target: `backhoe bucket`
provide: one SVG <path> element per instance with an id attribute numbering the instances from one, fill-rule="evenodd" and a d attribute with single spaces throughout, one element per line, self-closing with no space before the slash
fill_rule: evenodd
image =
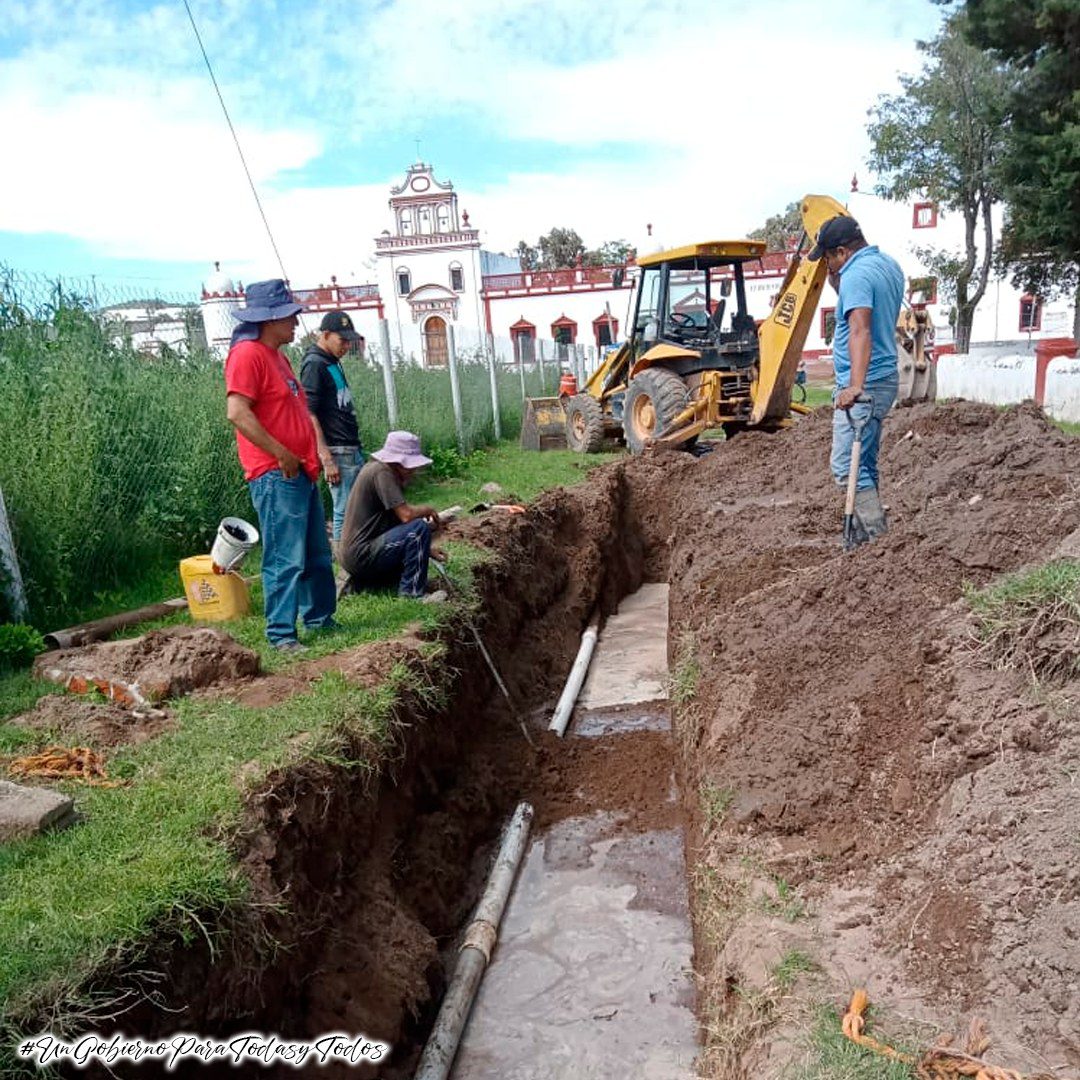
<path id="1" fill-rule="evenodd" d="M 559 397 L 526 398 L 520 438 L 521 449 L 534 450 L 566 449 L 564 399 Z"/>

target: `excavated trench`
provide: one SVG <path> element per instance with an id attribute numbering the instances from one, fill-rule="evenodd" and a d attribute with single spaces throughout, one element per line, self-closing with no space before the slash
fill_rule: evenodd
<path id="1" fill-rule="evenodd" d="M 447 695 L 407 695 L 398 710 L 404 733 L 376 788 L 366 775 L 313 763 L 270 778 L 251 803 L 240 845 L 241 862 L 255 886 L 255 902 L 242 924 L 232 924 L 211 957 L 204 942 L 160 944 L 154 953 L 90 991 L 125 1002 L 122 1029 L 150 1038 L 187 1030 L 219 1039 L 253 1029 L 303 1041 L 330 1032 L 361 1033 L 393 1044 L 393 1056 L 377 1070 L 344 1066 L 319 1068 L 318 1075 L 411 1077 L 453 965 L 455 940 L 478 899 L 498 835 L 519 800 L 535 805 L 534 835 L 573 815 L 618 808 L 627 801 L 627 777 L 637 777 L 636 790 L 667 787 L 673 756 L 665 737 L 645 730 L 618 741 L 598 737 L 573 748 L 546 731 L 546 723 L 591 612 L 612 613 L 624 595 L 663 575 L 665 552 L 650 531 L 622 464 L 576 488 L 548 494 L 531 507 L 527 523 L 487 520 L 463 523 L 459 535 L 492 554 L 477 572 L 482 605 L 480 631 L 515 705 L 512 710 L 500 694 L 464 623 L 445 634 Z M 634 828 L 670 819 L 674 810 L 639 804 L 627 808 Z M 169 1075 L 237 1075 L 231 1067 L 188 1063 Z M 392 651 L 422 675 L 428 662 L 417 652 Z M 257 685 L 246 693 L 253 703 L 268 696 Z"/>
<path id="2" fill-rule="evenodd" d="M 479 571 L 481 631 L 516 705 L 507 708 L 463 624 L 448 635 L 446 668 L 455 673 L 438 708 L 427 695 L 402 702 L 405 735 L 379 781 L 318 763 L 272 778 L 252 804 L 240 851 L 259 901 L 212 957 L 203 941 L 161 948 L 137 967 L 168 974 L 163 984 L 129 970 L 98 989 L 144 995 L 123 1018 L 123 1030 L 150 1035 L 189 1031 L 217 1037 L 256 1029 L 300 1040 L 338 1030 L 385 1039 L 396 1048 L 377 1076 L 410 1078 L 452 967 L 455 942 L 478 897 L 499 831 L 521 798 L 536 805 L 535 834 L 591 812 L 618 811 L 629 833 L 678 824 L 686 829 L 701 1027 L 709 1032 L 700 1066 L 707 1077 L 775 1076 L 800 1052 L 779 1001 L 766 1024 L 742 1013 L 774 988 L 779 959 L 797 953 L 813 956 L 818 998 L 838 1002 L 855 982 L 867 985 L 874 1001 L 942 1030 L 958 1030 L 976 1014 L 988 1020 L 1005 1063 L 1029 1070 L 1080 1066 L 1080 874 L 1071 855 L 1080 824 L 1069 765 L 1080 748 L 1072 682 L 1051 699 L 1032 694 L 1026 673 L 990 670 L 971 655 L 963 589 L 1049 556 L 1080 526 L 1079 449 L 1031 407 L 1003 411 L 960 404 L 896 412 L 884 425 L 882 466 L 894 526 L 888 539 L 847 556 L 838 551 L 839 499 L 826 470 L 830 417 L 817 414 L 787 433 L 743 436 L 699 460 L 675 453 L 608 465 L 576 488 L 547 493 L 521 518 L 468 521 L 459 535 L 491 553 Z M 670 583 L 670 663 L 678 685 L 674 739 L 655 731 L 558 741 L 542 729 L 592 611 L 608 615 L 644 581 Z M 673 804 L 661 798 L 674 763 L 681 793 Z M 318 1075 L 365 1075 L 363 1069 L 330 1068 Z M 202 1065 L 173 1075 L 215 1075 Z"/>

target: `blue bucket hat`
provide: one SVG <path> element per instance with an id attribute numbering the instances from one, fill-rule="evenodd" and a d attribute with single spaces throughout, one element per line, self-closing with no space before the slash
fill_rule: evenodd
<path id="1" fill-rule="evenodd" d="M 249 284 L 245 290 L 245 306 L 234 310 L 232 314 L 235 319 L 244 323 L 261 323 L 283 318 L 296 314 L 304 310 L 303 305 L 296 302 L 284 279 L 271 279 Z"/>

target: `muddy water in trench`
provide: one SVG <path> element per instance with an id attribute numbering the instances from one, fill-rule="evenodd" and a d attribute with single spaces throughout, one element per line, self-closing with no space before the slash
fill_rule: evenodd
<path id="1" fill-rule="evenodd" d="M 692 939 L 685 874 L 684 832 L 678 818 L 673 770 L 628 771 L 624 805 L 555 822 L 534 834 L 504 918 L 498 946 L 475 1007 L 452 1073 L 454 1079 L 560 1077 L 690 1079 L 697 1050 L 692 973 Z M 643 732 L 656 733 L 654 750 L 673 762 L 667 695 L 667 585 L 650 584 L 627 597 L 604 627 L 567 741 L 568 755 L 575 740 L 590 740 L 607 753 L 613 767 Z M 583 774 L 582 785 L 598 783 L 593 772 Z"/>

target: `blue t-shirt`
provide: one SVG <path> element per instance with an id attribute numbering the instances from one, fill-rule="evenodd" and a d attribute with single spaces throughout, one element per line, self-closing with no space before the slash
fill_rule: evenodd
<path id="1" fill-rule="evenodd" d="M 860 308 L 871 308 L 871 354 L 866 381 L 872 382 L 894 375 L 897 367 L 896 324 L 904 292 L 905 276 L 898 263 L 876 246 L 868 246 L 854 253 L 840 271 L 840 286 L 836 311 L 833 347 L 834 368 L 837 388 L 841 390 L 850 384 L 851 365 L 848 316 L 851 311 Z"/>

